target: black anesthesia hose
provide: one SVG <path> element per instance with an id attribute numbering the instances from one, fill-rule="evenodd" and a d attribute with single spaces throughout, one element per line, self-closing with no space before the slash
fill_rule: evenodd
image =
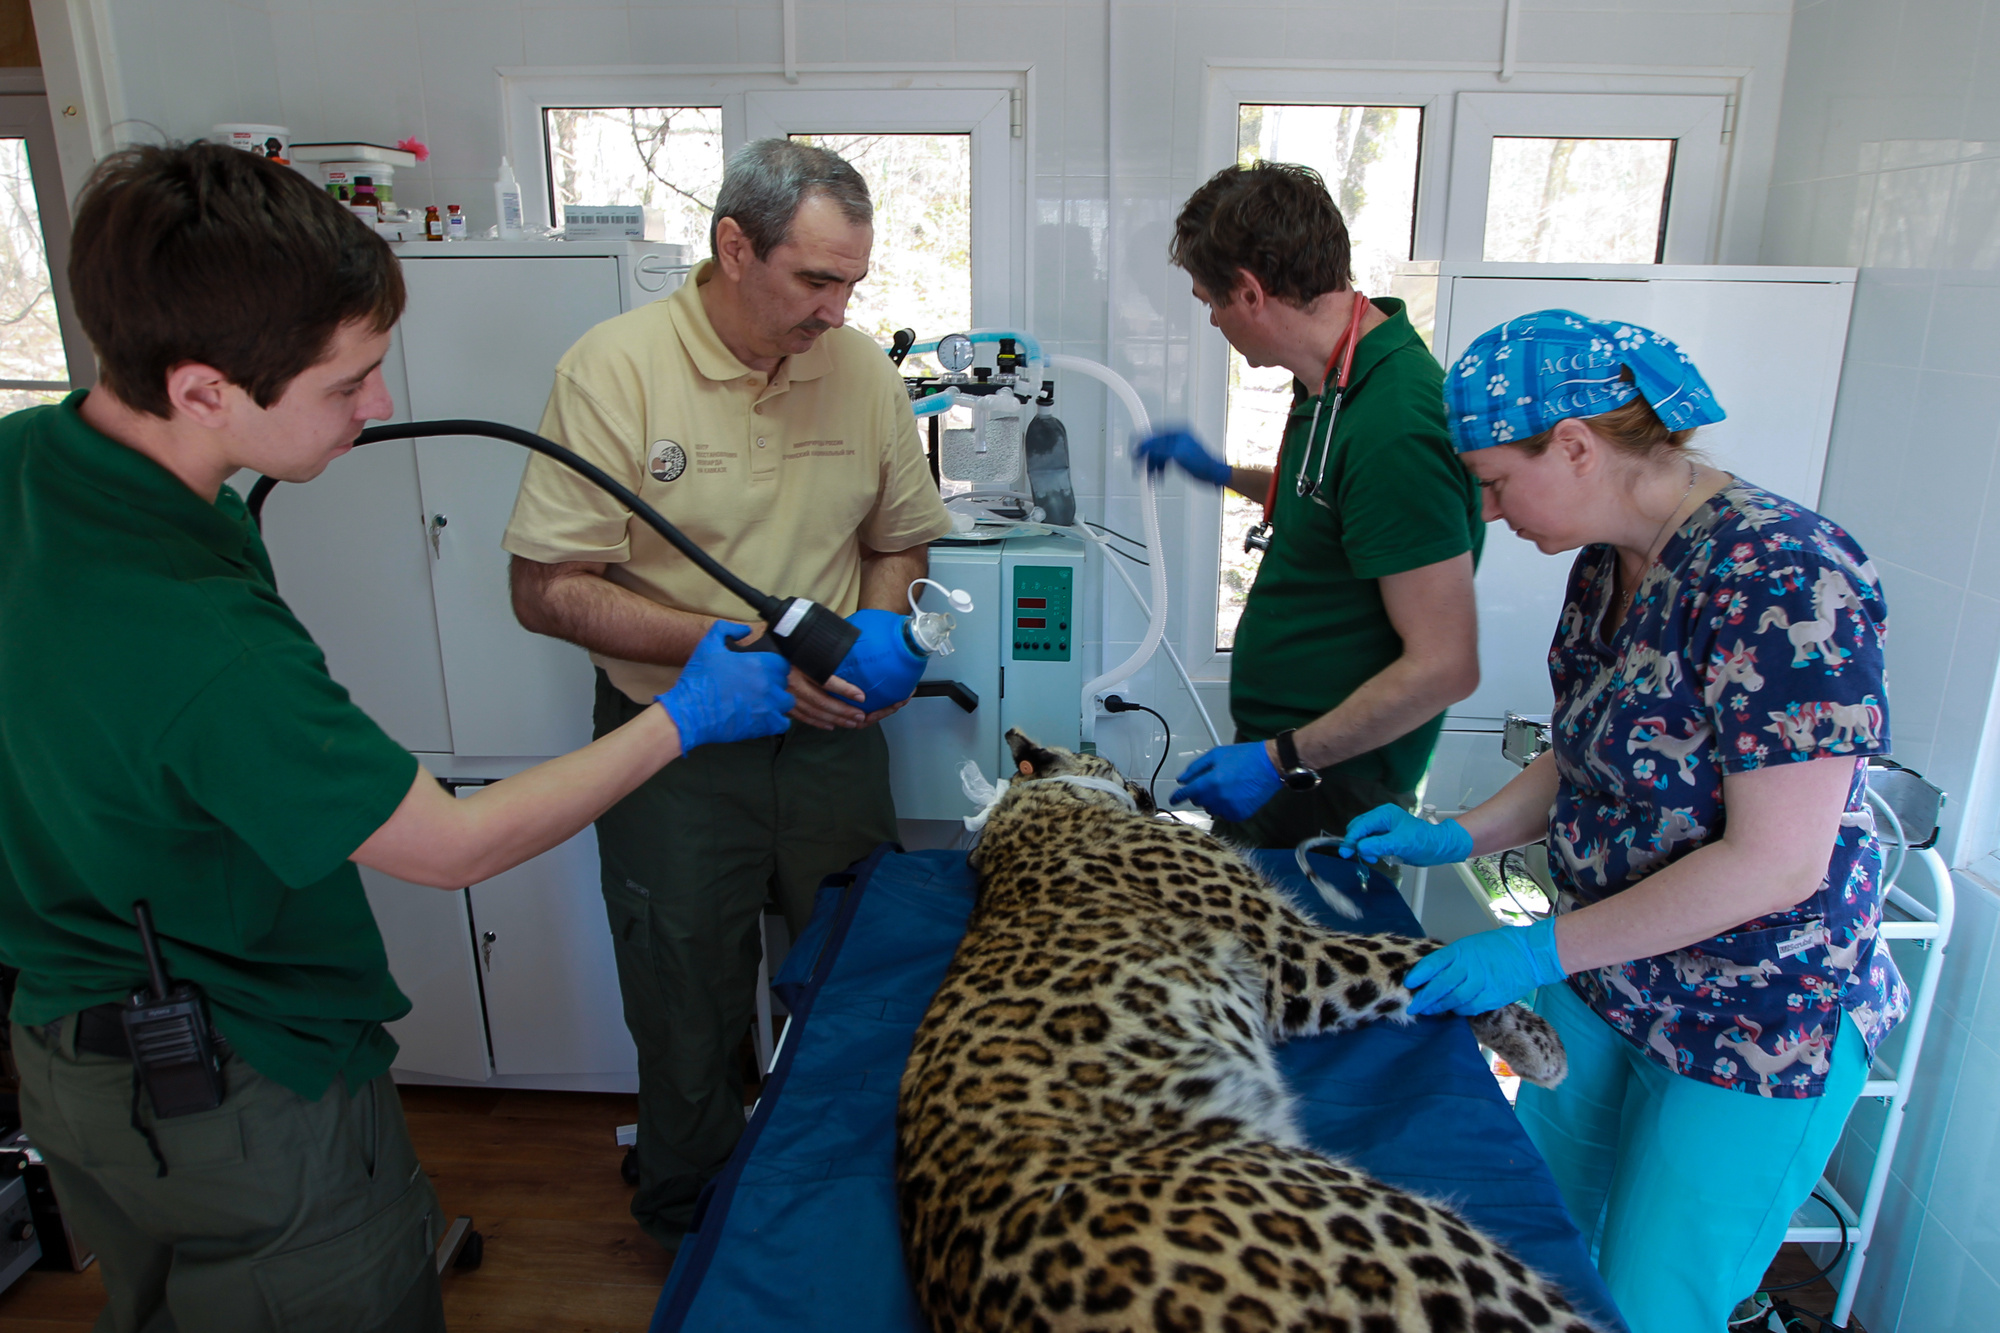
<path id="1" fill-rule="evenodd" d="M 377 442 L 447 436 L 478 436 L 511 442 L 556 460 L 617 499 L 702 571 L 749 606 L 770 630 L 743 651 L 776 651 L 820 685 L 833 675 L 859 636 L 859 630 L 828 608 L 804 598 L 779 598 L 756 589 L 715 560 L 641 498 L 603 470 L 563 446 L 533 432 L 495 422 L 457 419 L 389 424 L 366 429 L 353 441 L 356 447 Z M 261 532 L 263 504 L 279 480 L 265 475 L 254 483 L 247 498 L 248 511 Z"/>

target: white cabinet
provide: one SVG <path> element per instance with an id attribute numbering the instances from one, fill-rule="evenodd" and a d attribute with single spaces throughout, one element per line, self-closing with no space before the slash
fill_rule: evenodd
<path id="1" fill-rule="evenodd" d="M 397 984 L 412 1002 L 412 1013 L 386 1028 L 401 1046 L 394 1068 L 407 1081 L 445 1080 L 628 1090 L 635 1085 L 636 1053 L 622 1019 L 615 964 L 600 892 L 594 834 L 588 830 L 538 858 L 467 889 L 440 892 L 363 868 L 362 878 Z"/>
<path id="2" fill-rule="evenodd" d="M 417 441 L 417 470 L 432 554 L 438 639 L 455 753 L 462 756 L 544 756 L 567 752 L 589 741 L 592 673 L 583 649 L 523 630 L 513 616 L 507 581 L 508 555 L 499 547 L 529 453 L 517 445 L 480 436 Z M 416 419 L 476 418 L 534 430 L 539 424 L 557 360 L 585 331 L 619 312 L 619 262 L 611 255 L 571 257 L 485 257 L 425 259 L 404 264 L 410 300 L 402 328 L 410 413 Z"/>
<path id="3" fill-rule="evenodd" d="M 593 674 L 582 649 L 521 630 L 511 612 L 505 552 L 499 546 L 528 453 L 517 445 L 484 437 L 377 443 L 342 457 L 310 485 L 277 487 L 265 505 L 265 536 L 281 592 L 326 653 L 330 670 L 361 706 L 439 775 L 470 784 L 494 780 L 589 742 Z M 403 1080 L 606 1090 L 636 1089 L 636 1058 L 622 1015 L 591 830 L 502 876 L 454 893 L 414 886 L 365 870 L 362 878 L 396 978 L 415 1008 L 389 1029 L 402 1047 L 394 1071 Z M 410 301 L 383 369 L 401 420 L 475 417 L 534 430 L 540 420 L 557 360 L 582 334 L 635 299 L 631 269 L 649 254 L 626 244 L 399 246 Z"/>
<path id="4" fill-rule="evenodd" d="M 484 988 L 494 1074 L 507 1078 L 571 1076 L 590 1082 L 634 1074 L 637 1054 L 624 1024 L 593 831 L 588 830 L 543 855 L 471 888 L 468 893 Z"/>
<path id="5" fill-rule="evenodd" d="M 414 752 L 449 753 L 453 749 L 437 634 L 415 452 L 409 442 L 384 442 L 345 455 L 309 486 L 280 486 L 266 499 L 264 534 L 282 595 L 325 652 L 330 672 L 393 738 Z M 385 362 L 401 420 L 405 418 L 399 337 Z M 253 475 L 234 479 L 238 491 L 246 493 Z"/>
<path id="6" fill-rule="evenodd" d="M 410 1015 L 386 1027 L 399 1046 L 395 1072 L 477 1082 L 486 1080 L 492 1071 L 466 890 L 444 891 L 408 883 L 364 867 L 360 872 L 366 894 L 383 938 L 392 976 L 414 1007 Z"/>

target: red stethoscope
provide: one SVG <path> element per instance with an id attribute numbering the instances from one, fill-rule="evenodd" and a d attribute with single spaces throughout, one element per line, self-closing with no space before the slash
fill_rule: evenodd
<path id="1" fill-rule="evenodd" d="M 1304 453 L 1296 479 L 1296 495 L 1314 498 L 1323 484 L 1332 435 L 1349 383 L 1362 320 L 1368 306 L 1367 298 L 1357 290 L 1354 295 L 1348 326 L 1330 355 L 1322 379 L 1322 387 L 1307 434 Z M 1283 464 L 1283 449 L 1281 444 L 1280 456 L 1272 472 L 1264 504 L 1262 521 L 1250 530 L 1244 541 L 1244 552 L 1268 550 L 1271 544 L 1278 483 Z M 1319 442 L 1319 467 L 1312 479 L 1308 481 L 1307 472 L 1312 460 L 1316 435 Z M 1318 430 L 1322 411 L 1328 408 L 1327 382 L 1334 379 L 1330 408 L 1326 413 L 1326 428 L 1323 434 Z M 1338 379 L 1334 380 L 1335 361 L 1339 363 Z"/>

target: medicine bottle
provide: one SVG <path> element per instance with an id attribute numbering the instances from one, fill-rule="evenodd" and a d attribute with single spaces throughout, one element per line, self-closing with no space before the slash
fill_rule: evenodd
<path id="1" fill-rule="evenodd" d="M 460 205 L 452 204 L 448 206 L 448 215 L 446 219 L 446 240 L 451 241 L 463 241 L 467 239 L 466 221 Z"/>
<path id="2" fill-rule="evenodd" d="M 375 191 L 372 178 L 367 176 L 357 176 L 354 181 L 354 193 L 347 206 L 365 221 L 372 225 L 380 221 L 380 201 Z"/>
<path id="3" fill-rule="evenodd" d="M 424 239 L 428 242 L 443 242 L 445 238 L 445 225 L 435 204 L 426 207 L 424 222 Z"/>

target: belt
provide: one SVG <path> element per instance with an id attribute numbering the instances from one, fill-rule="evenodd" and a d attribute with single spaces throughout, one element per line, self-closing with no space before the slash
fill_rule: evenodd
<path id="1" fill-rule="evenodd" d="M 123 1019 L 124 1006 L 115 1002 L 102 1004 L 78 1011 L 75 1017 L 77 1050 L 92 1054 L 130 1060 L 131 1054 Z M 211 1039 L 218 1056 L 226 1059 L 231 1053 L 231 1045 L 211 1026 Z M 54 1040 L 63 1019 L 49 1025 L 50 1041 Z"/>

